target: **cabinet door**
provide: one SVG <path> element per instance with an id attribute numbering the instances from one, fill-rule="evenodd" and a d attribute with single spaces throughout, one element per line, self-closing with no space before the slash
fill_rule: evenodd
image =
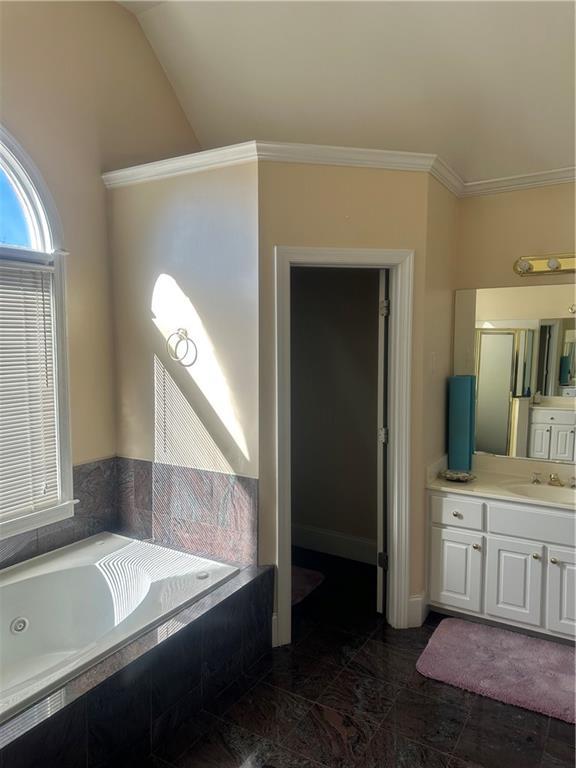
<path id="1" fill-rule="evenodd" d="M 481 590 L 483 553 L 482 549 L 483 539 L 481 535 L 445 528 L 440 528 L 433 526 L 431 536 L 431 600 L 448 606 L 477 612 L 481 610 Z"/>
<path id="2" fill-rule="evenodd" d="M 486 582 L 486 613 L 494 616 L 534 625 L 541 625 L 541 590 L 544 546 L 540 544 L 495 537 L 487 537 Z"/>
<path id="3" fill-rule="evenodd" d="M 550 450 L 550 439 L 551 427 L 543 424 L 531 424 L 530 431 L 529 458 L 533 458 L 548 459 Z"/>
<path id="4" fill-rule="evenodd" d="M 576 636 L 576 550 L 553 547 L 548 547 L 548 554 L 547 619 L 547 629 L 569 635 Z"/>
<path id="5" fill-rule="evenodd" d="M 571 425 L 563 425 L 554 425 L 551 427 L 550 442 L 550 459 L 555 460 L 572 461 L 574 454 L 575 427 Z"/>

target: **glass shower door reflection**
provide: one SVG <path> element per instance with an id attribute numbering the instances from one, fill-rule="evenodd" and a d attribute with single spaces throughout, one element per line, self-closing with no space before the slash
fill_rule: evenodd
<path id="1" fill-rule="evenodd" d="M 502 455 L 507 455 L 508 445 L 510 410 L 514 372 L 515 353 L 514 355 L 515 339 L 514 333 L 482 331 L 479 334 L 479 350 L 477 386 L 476 451 Z"/>

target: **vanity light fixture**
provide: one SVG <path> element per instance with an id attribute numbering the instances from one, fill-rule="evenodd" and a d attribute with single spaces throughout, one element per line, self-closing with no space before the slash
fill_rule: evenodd
<path id="1" fill-rule="evenodd" d="M 521 276 L 543 274 L 548 274 L 571 273 L 576 271 L 576 254 L 565 253 L 567 254 L 552 254 L 544 256 L 528 256 L 519 258 L 514 265 L 514 271 Z"/>

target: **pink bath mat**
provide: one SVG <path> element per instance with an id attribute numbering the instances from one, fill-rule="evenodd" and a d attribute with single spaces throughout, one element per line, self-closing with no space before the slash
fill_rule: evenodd
<path id="1" fill-rule="evenodd" d="M 295 566 L 292 566 L 292 605 L 296 605 L 303 600 L 324 581 L 324 575 L 320 572 Z"/>
<path id="2" fill-rule="evenodd" d="M 416 668 L 422 675 L 493 699 L 551 716 L 571 723 L 575 723 L 575 686 L 576 656 L 574 647 L 546 640 L 530 637 L 519 633 L 458 619 L 445 619 L 440 623 L 417 662 Z"/>

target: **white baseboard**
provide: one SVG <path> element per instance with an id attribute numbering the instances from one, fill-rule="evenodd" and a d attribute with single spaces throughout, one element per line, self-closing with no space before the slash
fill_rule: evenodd
<path id="1" fill-rule="evenodd" d="M 426 595 L 422 594 L 420 595 L 413 595 L 409 597 L 408 606 L 408 627 L 418 627 L 422 625 L 429 611 L 429 607 L 427 602 Z"/>
<path id="2" fill-rule="evenodd" d="M 280 644 L 278 636 L 278 615 L 275 611 L 272 616 L 272 647 L 279 647 Z"/>
<path id="3" fill-rule="evenodd" d="M 358 537 L 348 536 L 339 532 L 308 526 L 302 526 L 294 525 L 292 529 L 292 541 L 294 545 L 301 547 L 328 554 L 375 565 L 377 557 L 377 546 L 375 540 Z"/>

